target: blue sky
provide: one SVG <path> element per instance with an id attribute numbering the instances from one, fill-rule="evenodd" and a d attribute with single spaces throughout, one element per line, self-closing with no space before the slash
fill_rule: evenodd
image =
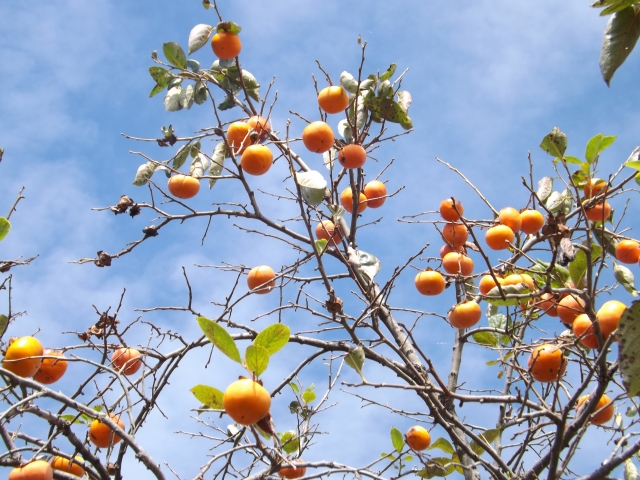
<path id="1" fill-rule="evenodd" d="M 185 267 L 193 286 L 196 309 L 212 317 L 231 277 L 197 265 L 270 263 L 276 270 L 292 259 L 290 249 L 232 227 L 234 222 L 216 218 L 203 247 L 200 241 L 206 225 L 201 220 L 173 226 L 105 269 L 69 263 L 102 249 L 113 254 L 141 235 L 141 229 L 154 221 L 148 213 L 134 219 L 90 209 L 115 204 L 122 193 L 140 201 L 149 201 L 149 190 L 131 185 L 141 158 L 128 152 L 138 150 L 158 160 L 170 158 L 175 150 L 124 139 L 120 133 L 149 138 L 160 137 L 160 126 L 172 124 L 180 137 L 216 122 L 210 106 L 195 106 L 189 111 L 165 113 L 161 95 L 148 99 L 153 82 L 148 73 L 153 49 L 161 52 L 163 41 L 177 41 L 185 47 L 190 29 L 198 23 L 216 24 L 214 11 L 205 11 L 199 1 L 84 2 L 70 0 L 53 4 L 0 3 L 0 52 L 5 72 L 0 78 L 0 146 L 6 149 L 0 168 L 0 214 L 5 214 L 23 185 L 25 198 L 12 218 L 13 230 L 2 243 L 2 259 L 40 255 L 31 266 L 14 270 L 13 310 L 28 312 L 11 325 L 9 335 L 23 336 L 40 329 L 39 336 L 58 348 L 78 341 L 64 332 L 84 330 L 98 319 L 93 309 L 115 308 L 124 289 L 123 322 L 141 317 L 194 340 L 200 334 L 192 316 L 173 312 L 142 314 L 134 309 L 186 304 L 187 293 L 181 267 Z M 292 136 L 299 136 L 304 124 L 290 110 L 312 120 L 318 116 L 311 75 L 324 82 L 315 62 L 317 58 L 336 83 L 343 69 L 357 75 L 360 58 L 358 34 L 367 42 L 365 75 L 397 62 L 399 71 L 409 68 L 402 85 L 414 96 L 410 114 L 416 129 L 410 135 L 385 144 L 375 153 L 379 163 L 368 162 L 366 172 L 374 177 L 392 157 L 396 163 L 382 176 L 391 191 L 407 187 L 377 211 L 365 211 L 364 220 L 382 219 L 379 225 L 363 228 L 359 246 L 382 259 L 381 281 L 389 278 L 394 267 L 431 241 L 427 256 L 436 256 L 441 242 L 432 226 L 398 223 L 399 217 L 436 209 L 441 199 L 453 195 L 461 199 L 470 218 L 490 218 L 490 211 L 456 175 L 435 161 L 436 156 L 462 169 L 496 207 L 524 207 L 528 197 L 519 177 L 528 174 L 527 152 L 531 151 L 536 179 L 551 172 L 549 157 L 538 148 L 541 138 L 556 125 L 569 135 L 569 155 L 582 156 L 587 139 L 599 132 L 619 137 L 601 158 L 601 171 L 612 173 L 638 143 L 637 56 L 633 53 L 607 89 L 599 74 L 598 57 L 605 21 L 584 2 L 535 2 L 484 1 L 455 5 L 444 2 L 401 1 L 392 6 L 387 2 L 340 2 L 283 0 L 276 2 L 220 2 L 224 17 L 243 26 L 241 61 L 265 87 L 274 76 L 278 99 L 271 120 L 281 133 L 290 118 Z M 185 374 L 175 379 L 162 405 L 170 420 L 159 417 L 140 434 L 154 458 L 169 461 L 185 479 L 193 477 L 206 455 L 207 443 L 170 432 L 200 430 L 188 411 L 198 406 L 187 390 L 197 382 L 223 387 L 241 372 L 215 351 L 214 364 L 204 369 L 208 350 L 186 359 Z M 355 397 L 336 391 L 330 399 L 341 403 L 320 416 L 322 434 L 306 456 L 309 460 L 333 459 L 362 465 L 391 448 L 387 433 L 393 424 L 405 432 L 413 421 L 391 417 L 385 409 L 363 406 Z M 413 291 L 413 269 L 401 276 L 392 298 L 394 305 L 443 313 L 455 302 L 451 290 L 437 300 L 421 298 Z M 424 345 L 446 372 L 453 334 L 445 323 L 431 317 L 425 321 Z M 205 210 L 214 202 L 240 200 L 238 189 L 221 181 L 211 192 L 204 187 L 192 204 Z M 302 352 L 292 346 L 289 354 L 281 352 L 267 374 L 275 386 Z M 266 296 L 249 300 L 234 313 L 250 318 L 277 305 L 277 298 Z M 286 168 L 280 161 L 271 175 L 254 179 L 255 188 L 282 192 Z M 382 395 L 358 388 L 356 392 L 410 410 L 421 406 L 397 391 Z M 326 388 L 327 369 L 319 361 L 301 381 Z M 293 330 L 311 330 L 317 322 L 307 314 L 286 318 Z M 273 414 L 283 430 L 294 428 L 287 413 L 288 396 Z M 465 353 L 465 365 L 485 364 L 487 352 L 470 348 Z M 285 218 L 291 210 L 265 198 L 273 218 Z M 479 373 L 463 369 L 472 385 L 494 377 L 496 372 Z M 206 68 L 214 59 L 208 46 L 193 55 Z M 149 331 L 140 327 L 129 343 L 145 345 Z M 304 156 L 312 168 L 322 169 L 320 155 Z M 175 452 L 197 452 L 196 460 L 182 461 Z M 348 371 L 342 381 L 358 382 L 354 372 Z M 349 296 L 350 285 L 337 286 L 342 296 Z M 353 301 L 351 314 L 357 315 L 361 306 Z M 414 322 L 412 315 L 402 315 L 402 321 Z M 72 388 L 69 378 L 60 388 Z M 131 459 L 131 471 L 141 468 Z"/>

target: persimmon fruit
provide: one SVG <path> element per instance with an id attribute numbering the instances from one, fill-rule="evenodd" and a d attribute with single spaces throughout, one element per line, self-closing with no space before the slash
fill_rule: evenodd
<path id="1" fill-rule="evenodd" d="M 247 147 L 252 144 L 251 133 L 252 127 L 249 122 L 241 121 L 237 121 L 230 124 L 226 133 L 227 142 L 235 154 L 242 154 Z"/>
<path id="2" fill-rule="evenodd" d="M 189 175 L 178 174 L 170 177 L 168 181 L 168 189 L 171 194 L 181 199 L 188 199 L 194 197 L 199 192 L 200 186 L 200 181 L 196 178 Z"/>
<path id="3" fill-rule="evenodd" d="M 469 328 L 475 325 L 480 321 L 482 314 L 479 304 L 474 301 L 468 301 L 459 304 L 449 311 L 448 317 L 451 325 L 456 328 Z"/>
<path id="4" fill-rule="evenodd" d="M 111 429 L 107 424 L 96 419 L 91 424 L 89 428 L 89 439 L 93 444 L 99 448 L 107 448 L 116 444 L 121 441 L 121 437 L 111 430 Z M 120 428 L 124 430 L 125 426 L 123 422 L 118 415 L 113 414 L 109 414 L 111 420 L 117 424 Z"/>
<path id="5" fill-rule="evenodd" d="M 329 86 L 321 90 L 318 95 L 318 103 L 321 109 L 327 113 L 332 114 L 340 113 L 346 109 L 350 100 L 347 91 L 340 86 Z"/>
<path id="6" fill-rule="evenodd" d="M 554 382 L 560 378 L 564 373 L 566 369 L 567 361 L 561 349 L 556 346 L 549 344 L 543 344 L 536 347 L 532 352 L 529 358 L 528 363 L 529 372 L 534 379 L 540 382 Z"/>
<path id="7" fill-rule="evenodd" d="M 589 420 L 591 424 L 600 425 L 607 423 L 613 418 L 615 411 L 612 400 L 608 396 L 603 394 L 600 398 L 595 409 L 596 414 L 592 416 Z M 592 395 L 586 395 L 579 398 L 577 404 L 577 410 L 579 410 L 582 406 Z"/>
<path id="8" fill-rule="evenodd" d="M 243 171 L 251 175 L 255 175 L 256 176 L 265 174 L 272 167 L 273 155 L 270 149 L 264 145 L 257 144 L 255 145 L 251 145 L 246 148 L 242 154 L 240 163 Z"/>
<path id="9" fill-rule="evenodd" d="M 548 315 L 552 317 L 558 317 L 558 313 L 557 309 L 560 297 L 551 293 L 544 293 L 536 304 L 537 308 L 538 308 Z"/>
<path id="10" fill-rule="evenodd" d="M 569 294 L 561 299 L 558 303 L 557 308 L 558 318 L 565 324 L 571 326 L 578 315 L 579 315 L 585 312 L 585 302 L 579 297 Z"/>
<path id="11" fill-rule="evenodd" d="M 322 121 L 313 121 L 303 129 L 302 136 L 303 143 L 308 150 L 315 153 L 323 153 L 329 151 L 333 145 L 335 139 L 333 131 L 329 125 Z"/>
<path id="12" fill-rule="evenodd" d="M 449 222 L 443 227 L 442 234 L 444 241 L 448 244 L 453 248 L 456 249 L 464 246 L 468 238 L 468 230 L 466 226 L 461 223 Z"/>
<path id="13" fill-rule="evenodd" d="M 271 397 L 265 388 L 258 383 L 250 379 L 243 378 L 234 382 L 228 386 L 223 395 L 223 405 L 226 412 L 235 422 L 246 426 L 254 424 L 263 418 L 269 411 L 271 403 Z"/>
<path id="14" fill-rule="evenodd" d="M 53 480 L 53 471 L 51 466 L 46 460 L 36 460 L 21 467 L 16 467 L 9 473 L 8 480 Z"/>
<path id="15" fill-rule="evenodd" d="M 620 241 L 616 246 L 615 251 L 615 255 L 617 260 L 623 263 L 630 264 L 637 263 L 640 259 L 640 243 L 634 240 L 625 239 Z"/>
<path id="16" fill-rule="evenodd" d="M 452 252 L 456 252 L 466 254 L 466 249 L 464 246 L 458 247 L 455 249 L 448 244 L 446 244 L 441 247 L 439 251 L 439 255 L 441 259 L 448 253 Z"/>
<path id="17" fill-rule="evenodd" d="M 405 436 L 405 440 L 409 447 L 416 451 L 420 451 L 424 450 L 430 446 L 431 442 L 431 438 L 430 434 L 424 427 L 420 426 L 413 426 L 406 432 Z"/>
<path id="18" fill-rule="evenodd" d="M 254 291 L 254 293 L 263 294 L 269 293 L 276 285 L 275 279 L 276 275 L 274 270 L 268 266 L 265 265 L 252 268 L 248 274 L 247 280 L 247 284 L 250 290 Z"/>
<path id="19" fill-rule="evenodd" d="M 211 45 L 214 55 L 222 60 L 228 60 L 238 56 L 242 48 L 242 43 L 238 35 L 239 34 L 223 31 L 215 34 L 211 40 Z"/>
<path id="20" fill-rule="evenodd" d="M 252 129 L 258 133 L 259 138 L 263 138 L 267 137 L 271 130 L 271 126 L 267 120 L 261 116 L 257 115 L 249 118 L 247 122 Z"/>
<path id="21" fill-rule="evenodd" d="M 363 192 L 367 199 L 367 206 L 373 208 L 378 208 L 382 206 L 385 202 L 387 193 L 386 185 L 382 182 L 378 180 L 374 180 L 367 183 L 364 187 Z"/>
<path id="22" fill-rule="evenodd" d="M 287 466 L 281 469 L 278 474 L 281 478 L 294 479 L 300 478 L 304 476 L 306 472 L 306 467 L 299 466 L 295 465 L 297 462 L 291 462 L 294 466 Z M 297 460 L 300 462 L 302 460 Z"/>
<path id="23" fill-rule="evenodd" d="M 46 347 L 43 351 L 43 356 L 48 357 L 56 357 L 54 358 L 43 358 L 40 366 L 33 378 L 37 381 L 43 384 L 52 384 L 58 381 L 66 372 L 68 365 L 66 358 L 62 353 Z"/>
<path id="24" fill-rule="evenodd" d="M 545 219 L 541 212 L 535 210 L 529 209 L 531 210 L 525 210 L 520 213 L 521 225 L 521 231 L 527 234 L 532 234 L 536 233 L 541 230 L 545 223 Z"/>
<path id="25" fill-rule="evenodd" d="M 26 336 L 13 341 L 8 347 L 4 358 L 2 362 L 2 367 L 20 377 L 27 378 L 34 376 L 42 363 L 42 358 L 34 358 L 43 356 L 44 349 L 39 340 L 31 336 Z"/>
<path id="26" fill-rule="evenodd" d="M 116 369 L 121 371 L 125 375 L 133 375 L 139 370 L 142 365 L 142 361 L 140 358 L 141 354 L 137 349 L 129 347 L 120 347 L 113 352 L 111 359 L 112 363 Z"/>
<path id="27" fill-rule="evenodd" d="M 612 208 L 608 202 L 603 202 L 591 207 L 585 209 L 585 214 L 587 218 L 591 221 L 596 222 L 602 222 L 608 218 L 612 212 Z"/>
<path id="28" fill-rule="evenodd" d="M 473 272 L 474 266 L 474 262 L 469 256 L 456 252 L 451 252 L 446 254 L 442 260 L 442 265 L 445 271 L 450 274 L 460 274 L 464 276 L 470 276 Z"/>
<path id="29" fill-rule="evenodd" d="M 507 226 L 515 233 L 520 232 L 522 222 L 519 211 L 512 207 L 507 207 L 500 210 L 499 215 L 499 220 L 501 224 Z"/>
<path id="30" fill-rule="evenodd" d="M 336 246 L 341 242 L 342 236 L 341 229 L 335 225 L 332 221 L 328 220 L 324 220 L 318 223 L 315 230 L 316 236 L 319 239 L 323 239 L 327 240 L 329 246 Z"/>
<path id="31" fill-rule="evenodd" d="M 439 211 L 442 218 L 447 221 L 454 222 L 460 219 L 460 216 L 464 214 L 464 209 L 463 204 L 459 200 L 455 200 L 455 209 L 454 206 L 454 201 L 450 198 L 442 200 L 439 207 Z"/>
<path id="32" fill-rule="evenodd" d="M 497 286 L 496 280 L 494 280 L 494 277 L 488 274 L 483 276 L 482 276 L 480 280 L 478 285 L 479 293 L 483 295 L 487 295 L 491 290 Z M 501 277 L 496 277 L 500 285 L 502 285 L 504 279 L 500 278 Z"/>
<path id="33" fill-rule="evenodd" d="M 589 348 L 594 349 L 598 348 L 598 340 L 591 320 L 587 314 L 584 313 L 577 316 L 572 323 L 572 330 L 574 334 L 579 340 L 581 344 Z"/>
<path id="34" fill-rule="evenodd" d="M 488 229 L 485 235 L 485 240 L 488 246 L 493 250 L 501 250 L 508 249 L 510 245 L 514 242 L 515 236 L 513 231 L 508 225 L 499 224 Z"/>
<path id="35" fill-rule="evenodd" d="M 351 187 L 347 187 L 343 191 L 340 196 L 340 203 L 348 213 L 353 214 L 353 195 Z M 367 198 L 363 192 L 360 192 L 358 199 L 357 208 L 357 212 L 360 213 L 367 208 Z"/>
<path id="36" fill-rule="evenodd" d="M 608 187 L 608 182 L 602 179 L 592 178 L 585 184 L 583 189 L 585 197 L 590 198 L 595 196 L 599 194 L 600 192 Z"/>
<path id="37" fill-rule="evenodd" d="M 53 470 L 56 470 L 68 473 L 77 477 L 82 478 L 85 473 L 84 469 L 79 464 L 71 462 L 70 460 L 64 457 L 60 456 L 53 456 L 49 462 Z M 75 460 L 80 462 L 84 462 L 83 461 L 82 457 L 76 455 Z"/>
<path id="38" fill-rule="evenodd" d="M 444 291 L 446 284 L 445 280 L 441 273 L 433 270 L 428 270 L 417 273 L 414 281 L 417 291 L 423 295 L 432 296 L 441 294 Z"/>
<path id="39" fill-rule="evenodd" d="M 338 161 L 344 168 L 351 169 L 361 168 L 366 161 L 367 155 L 365 149 L 361 145 L 355 144 L 348 144 L 341 149 L 338 153 Z"/>

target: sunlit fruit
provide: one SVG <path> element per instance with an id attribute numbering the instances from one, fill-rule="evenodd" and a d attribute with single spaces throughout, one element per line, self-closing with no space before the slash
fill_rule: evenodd
<path id="1" fill-rule="evenodd" d="M 501 250 L 508 249 L 510 245 L 514 242 L 515 236 L 513 230 L 506 225 L 501 224 L 493 227 L 489 228 L 485 234 L 485 240 L 488 246 L 493 250 Z"/>
<path id="2" fill-rule="evenodd" d="M 522 221 L 521 220 L 520 213 L 514 208 L 510 207 L 506 207 L 499 212 L 499 220 L 501 224 L 508 226 L 515 234 L 520 230 Z"/>
<path id="3" fill-rule="evenodd" d="M 200 186 L 200 181 L 196 178 L 189 175 L 178 174 L 170 177 L 168 181 L 168 189 L 170 193 L 176 197 L 183 199 L 188 199 L 194 197 L 199 192 Z"/>
<path id="4" fill-rule="evenodd" d="M 324 122 L 320 121 L 314 121 L 305 127 L 302 133 L 302 139 L 306 148 L 312 152 L 317 153 L 323 153 L 329 151 L 334 143 L 334 135 L 330 126 Z"/>
<path id="5" fill-rule="evenodd" d="M 367 206 L 373 208 L 377 208 L 382 206 L 385 202 L 387 193 L 386 186 L 384 183 L 378 180 L 374 180 L 367 183 L 364 187 L 363 192 L 367 199 Z"/>
<path id="6" fill-rule="evenodd" d="M 602 395 L 598 402 L 594 412 L 598 412 L 590 418 L 590 423 L 597 425 L 601 425 L 609 422 L 613 418 L 615 411 L 612 401 L 607 395 Z M 577 410 L 580 410 L 583 404 L 588 401 L 591 395 L 586 395 L 579 398 L 577 404 Z"/>
<path id="7" fill-rule="evenodd" d="M 487 275 L 482 276 L 480 280 L 478 285 L 479 293 L 483 295 L 487 295 L 491 290 L 497 286 L 496 281 L 492 275 L 487 274 Z M 504 278 L 496 277 L 499 284 L 502 284 Z"/>
<path id="8" fill-rule="evenodd" d="M 321 109 L 327 113 L 332 114 L 339 113 L 345 110 L 349 104 L 350 99 L 348 93 L 340 86 L 329 86 L 321 90 L 318 95 L 318 103 Z"/>
<path id="9" fill-rule="evenodd" d="M 214 35 L 211 40 L 211 45 L 214 55 L 222 60 L 227 60 L 237 57 L 241 51 L 242 47 L 241 40 L 236 33 L 227 32 L 219 32 Z"/>
<path id="10" fill-rule="evenodd" d="M 506 276 L 503 280 L 501 284 L 505 286 L 524 284 L 528 289 L 532 291 L 536 289 L 535 283 L 532 277 L 525 273 L 514 273 Z"/>
<path id="11" fill-rule="evenodd" d="M 353 195 L 351 187 L 347 187 L 343 191 L 340 196 L 340 203 L 348 213 L 353 213 Z M 359 200 L 357 206 L 357 212 L 359 213 L 367 208 L 367 198 L 362 191 L 359 195 Z"/>
<path id="12" fill-rule="evenodd" d="M 459 304 L 449 311 L 448 317 L 451 325 L 456 328 L 469 328 L 475 325 L 480 321 L 482 314 L 480 306 L 474 301 L 468 301 Z"/>
<path id="13" fill-rule="evenodd" d="M 570 294 L 561 299 L 557 306 L 557 311 L 559 319 L 565 324 L 571 326 L 576 317 L 584 312 L 585 303 L 581 298 Z"/>
<path id="14" fill-rule="evenodd" d="M 539 301 L 535 304 L 539 309 L 548 315 L 552 317 L 558 317 L 557 307 L 561 297 L 557 295 L 550 293 L 545 293 L 539 297 Z"/>
<path id="15" fill-rule="evenodd" d="M 281 478 L 294 479 L 300 478 L 304 476 L 306 472 L 306 468 L 295 464 L 303 460 L 299 459 L 296 461 L 291 462 L 294 466 L 287 466 L 281 469 L 278 474 Z"/>
<path id="16" fill-rule="evenodd" d="M 464 246 L 468 238 L 468 229 L 464 224 L 460 223 L 449 222 L 443 227 L 442 234 L 444 241 L 448 244 L 455 249 Z"/>
<path id="17" fill-rule="evenodd" d="M 262 175 L 270 169 L 273 161 L 273 155 L 270 149 L 264 145 L 256 144 L 258 145 L 251 145 L 246 148 L 242 154 L 241 159 L 241 166 L 243 171 L 252 175 Z"/>
<path id="18" fill-rule="evenodd" d="M 585 197 L 589 198 L 593 197 L 597 195 L 608 186 L 608 182 L 601 179 L 593 178 L 585 184 L 584 189 L 584 193 Z"/>
<path id="19" fill-rule="evenodd" d="M 566 369 L 567 361 L 561 349 L 551 344 L 543 344 L 536 347 L 531 354 L 528 361 L 529 372 L 534 379 L 540 382 L 554 382 L 563 375 Z"/>
<path id="20" fill-rule="evenodd" d="M 535 210 L 525 210 L 520 213 L 521 225 L 521 231 L 527 234 L 533 234 L 539 231 L 544 226 L 545 220 L 544 216 L 539 211 Z"/>
<path id="21" fill-rule="evenodd" d="M 456 252 L 466 254 L 466 249 L 464 246 L 458 247 L 454 249 L 454 248 L 447 244 L 446 244 L 441 247 L 441 248 L 439 252 L 439 255 L 441 259 L 448 253 L 452 252 Z"/>
<path id="22" fill-rule="evenodd" d="M 267 136 L 271 130 L 271 127 L 268 121 L 261 116 L 257 115 L 249 118 L 247 122 L 252 129 L 258 133 L 259 138 L 263 138 Z"/>
<path id="23" fill-rule="evenodd" d="M 594 349 L 598 348 L 598 340 L 591 320 L 587 314 L 584 313 L 577 316 L 572 323 L 572 330 L 574 334 L 579 340 L 581 344 L 589 348 Z"/>
<path id="24" fill-rule="evenodd" d="M 85 472 L 83 468 L 79 465 L 62 456 L 54 456 L 49 462 L 53 470 L 56 470 L 68 473 L 80 478 L 84 476 Z M 81 456 L 75 456 L 75 459 L 80 462 L 84 462 Z"/>
<path id="25" fill-rule="evenodd" d="M 406 442 L 409 446 L 411 448 L 416 451 L 420 451 L 424 450 L 429 447 L 431 443 L 431 439 L 430 434 L 424 427 L 420 426 L 413 426 L 406 432 L 405 437 Z"/>
<path id="26" fill-rule="evenodd" d="M 446 284 L 444 277 L 439 272 L 432 270 L 427 270 L 418 273 L 415 278 L 415 285 L 419 293 L 430 296 L 441 294 L 444 291 Z"/>
<path id="27" fill-rule="evenodd" d="M 362 167 L 366 161 L 367 155 L 365 149 L 361 145 L 353 144 L 348 144 L 341 149 L 338 153 L 338 161 L 344 168 L 353 169 Z"/>
<path id="28" fill-rule="evenodd" d="M 247 279 L 247 284 L 250 290 L 254 291 L 254 293 L 263 294 L 269 293 L 275 286 L 275 271 L 269 266 L 264 265 L 262 266 L 255 267 L 250 270 Z"/>
<path id="29" fill-rule="evenodd" d="M 455 209 L 453 199 L 450 198 L 443 200 L 440 204 L 439 210 L 442 218 L 447 221 L 454 222 L 460 219 L 460 217 L 464 212 L 464 208 L 462 204 L 459 200 L 455 200 Z"/>
<path id="30" fill-rule="evenodd" d="M 242 154 L 247 147 L 253 142 L 250 134 L 253 127 L 247 122 L 241 121 L 237 121 L 230 124 L 226 133 L 227 142 L 235 154 Z"/>
<path id="31" fill-rule="evenodd" d="M 115 350 L 112 355 L 111 360 L 112 363 L 116 369 L 121 371 L 125 375 L 133 375 L 139 370 L 142 365 L 142 362 L 140 358 L 140 353 L 137 349 L 128 347 L 122 347 Z"/>
<path id="32" fill-rule="evenodd" d="M 596 313 L 596 317 L 599 323 L 602 332 L 605 339 L 618 328 L 620 320 L 627 307 L 624 303 L 616 300 L 611 300 L 606 302 L 600 307 Z"/>
<path id="33" fill-rule="evenodd" d="M 587 218 L 591 221 L 596 222 L 602 222 L 606 220 L 610 216 L 612 209 L 608 202 L 602 202 L 590 208 L 585 208 L 585 214 Z"/>
<path id="34" fill-rule="evenodd" d="M 267 390 L 258 383 L 250 379 L 244 379 L 238 380 L 230 385 L 223 394 L 223 405 L 226 413 L 236 422 L 243 425 L 250 425 L 255 423 L 262 419 L 269 411 L 271 403 L 271 398 Z"/>
<path id="35" fill-rule="evenodd" d="M 68 365 L 66 358 L 62 353 L 46 347 L 43 351 L 43 356 L 48 357 L 56 357 L 54 358 L 43 358 L 42 362 L 33 379 L 43 384 L 52 384 L 59 380 L 66 372 Z"/>
<path id="36" fill-rule="evenodd" d="M 335 226 L 333 222 L 329 220 L 323 220 L 322 222 L 318 223 L 315 230 L 316 236 L 319 239 L 324 239 L 328 241 L 328 245 L 332 246 L 336 246 L 341 242 L 342 236 L 340 228 Z"/>
<path id="37" fill-rule="evenodd" d="M 89 440 L 96 446 L 100 448 L 107 448 L 116 444 L 121 441 L 121 437 L 114 433 L 108 425 L 96 419 L 91 424 L 89 430 Z M 111 420 L 124 430 L 125 426 L 120 417 L 114 414 L 109 414 Z"/>
<path id="38" fill-rule="evenodd" d="M 31 377 L 37 372 L 42 362 L 42 358 L 33 358 L 42 356 L 44 350 L 42 345 L 39 340 L 31 336 L 25 336 L 12 342 L 7 349 L 6 354 L 2 362 L 2 367 L 18 376 L 26 378 Z"/>
<path id="39" fill-rule="evenodd" d="M 450 274 L 460 274 L 466 276 L 473 274 L 474 264 L 472 259 L 466 255 L 456 252 L 450 252 L 445 255 L 442 261 L 442 265 L 445 271 Z"/>
<path id="40" fill-rule="evenodd" d="M 623 263 L 630 264 L 637 263 L 640 259 L 640 243 L 634 240 L 624 239 L 626 240 L 622 240 L 616 245 L 615 254 L 617 260 Z"/>
<path id="41" fill-rule="evenodd" d="M 16 467 L 9 473 L 8 480 L 53 480 L 53 472 L 51 467 L 47 461 L 43 460 L 36 460 L 21 467 Z"/>

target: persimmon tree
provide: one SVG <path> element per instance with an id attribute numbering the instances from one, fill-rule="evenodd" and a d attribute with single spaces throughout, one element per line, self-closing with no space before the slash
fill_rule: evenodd
<path id="1" fill-rule="evenodd" d="M 230 385 L 196 384 L 179 402 L 195 401 L 201 440 L 211 443 L 211 456 L 201 459 L 197 478 L 321 477 L 345 474 L 359 478 L 463 476 L 468 479 L 604 478 L 622 466 L 628 479 L 638 475 L 632 459 L 640 450 L 636 396 L 640 393 L 639 336 L 640 309 L 632 271 L 640 259 L 640 246 L 626 227 L 640 168 L 639 147 L 612 172 L 599 169 L 599 160 L 616 137 L 596 133 L 580 155 L 558 127 L 542 137 L 540 148 L 548 155 L 545 167 L 533 162 L 521 181 L 529 201 L 499 210 L 457 166 L 435 158 L 463 179 L 486 207 L 485 219 L 465 216 L 463 203 L 455 197 L 429 200 L 429 211 L 403 212 L 402 228 L 430 229 L 427 241 L 398 265 L 382 269 L 376 253 L 358 247 L 377 227 L 365 211 L 376 208 L 392 216 L 395 191 L 386 191 L 385 174 L 399 165 L 372 161 L 380 145 L 403 138 L 413 127 L 409 112 L 411 100 L 394 65 L 367 75 L 366 44 L 358 39 L 363 61 L 332 77 L 318 62 L 317 117 L 307 119 L 295 113 L 281 126 L 272 121 L 278 103 L 274 88 L 242 63 L 241 28 L 205 1 L 219 15 L 218 25 L 199 24 L 190 31 L 187 49 L 171 41 L 153 55 L 151 98 L 162 93 L 167 111 L 209 108 L 215 121 L 190 135 L 183 135 L 178 121 L 162 130 L 161 138 L 128 138 L 157 146 L 156 155 L 135 152 L 142 160 L 133 180 L 138 189 L 101 211 L 152 219 L 140 236 L 116 252 L 101 251 L 77 262 L 105 268 L 142 248 L 154 248 L 149 239 L 198 218 L 206 220 L 205 241 L 213 221 L 237 222 L 236 229 L 285 246 L 289 256 L 284 264 L 214 266 L 211 274 L 224 278 L 226 290 L 213 292 L 210 310 L 197 310 L 187 270 L 183 275 L 188 296 L 183 305 L 158 305 L 144 310 L 140 321 L 122 322 L 120 305 L 97 314 L 97 321 L 78 335 L 80 344 L 64 347 L 67 362 L 91 369 L 74 392 L 61 392 L 19 367 L 29 360 L 55 367 L 60 354 L 19 351 L 20 341 L 7 342 L 1 373 L 3 378 L 0 435 L 7 450 L 0 463 L 20 479 L 20 468 L 43 456 L 56 456 L 54 466 L 80 467 L 90 479 L 126 478 L 128 456 L 144 464 L 150 478 L 183 477 L 162 459 L 154 458 L 137 439 L 173 377 L 180 374 L 183 359 L 197 350 L 209 349 L 216 362 L 245 370 L 244 378 Z M 349 415 L 330 401 L 337 385 L 375 407 L 417 424 L 405 433 L 391 423 L 389 444 L 371 452 L 370 462 L 360 465 L 341 464 L 329 458 L 307 462 L 323 426 L 318 414 Z M 200 327 L 203 336 L 193 341 L 144 319 L 148 313 L 169 310 L 180 312 Z M 451 358 L 433 358 L 418 334 L 435 323 L 450 324 Z M 481 389 L 466 386 L 464 363 L 479 357 L 489 359 L 472 369 L 490 371 L 496 378 Z M 425 296 L 424 310 L 397 303 L 393 290 L 414 287 Z M 421 405 L 418 413 L 401 404 L 380 401 L 380 392 L 399 392 Z M 256 308 L 249 319 L 237 314 L 240 307 L 255 308 L 258 294 L 278 298 L 277 306 L 268 310 Z M 220 203 L 213 195 L 223 181 L 232 185 L 244 200 Z M 286 376 L 274 376 L 268 368 L 271 357 L 290 351 Z M 585 468 L 581 445 L 597 443 L 599 468 Z M 191 55 L 210 43 L 218 57 L 208 69 Z M 310 383 L 308 371 L 321 365 L 329 380 L 323 389 Z M 289 412 L 293 421 L 285 428 L 272 421 L 273 412 Z M 195 209 L 191 199 L 211 195 L 212 208 Z M 293 313 L 310 318 L 303 331 L 288 321 Z M 266 190 L 260 179 L 277 175 L 279 188 Z M 53 478 L 76 478 L 58 468 Z M 19 261 L 0 261 L 8 269 Z M 170 150 L 169 160 L 158 159 Z"/>

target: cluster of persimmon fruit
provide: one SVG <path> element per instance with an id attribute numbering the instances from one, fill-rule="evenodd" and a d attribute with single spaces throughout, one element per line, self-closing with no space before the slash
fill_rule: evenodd
<path id="1" fill-rule="evenodd" d="M 2 362 L 2 368 L 22 378 L 32 378 L 41 384 L 48 385 L 55 383 L 65 375 L 68 367 L 68 360 L 61 351 L 49 348 L 44 348 L 41 342 L 33 336 L 26 336 L 21 338 L 11 338 Z M 83 461 L 80 456 L 76 456 L 74 462 L 69 458 L 55 455 L 47 461 L 37 460 L 13 469 L 9 476 L 10 480 L 36 480 L 52 478 L 52 469 L 66 472 L 79 477 L 84 477 L 84 470 L 81 465 Z M 111 357 L 111 365 L 123 375 L 134 375 L 142 365 L 141 353 L 136 349 L 129 347 L 121 347 L 114 350 Z M 108 448 L 119 442 L 121 438 L 112 431 L 108 425 L 96 419 L 89 425 L 88 439 L 96 446 L 100 448 Z M 117 415 L 110 413 L 110 419 L 124 429 L 125 425 Z"/>

